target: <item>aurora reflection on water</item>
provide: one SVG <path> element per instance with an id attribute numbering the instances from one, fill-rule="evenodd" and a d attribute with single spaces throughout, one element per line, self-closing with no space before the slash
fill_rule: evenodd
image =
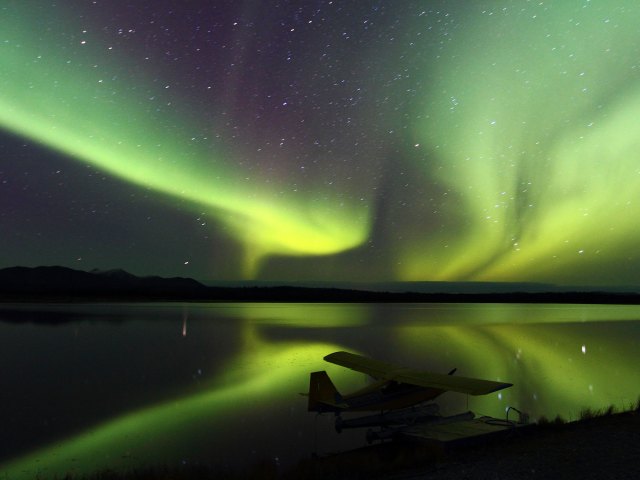
<path id="1" fill-rule="evenodd" d="M 13 428 L 17 440 L 21 429 L 45 432 L 43 422 L 52 410 L 22 410 L 17 399 L 28 390 L 52 392 L 42 400 L 57 405 L 58 424 L 50 424 L 48 445 L 22 444 L 23 454 L 4 461 L 0 469 L 12 478 L 31 478 L 36 471 L 46 475 L 189 462 L 237 467 L 266 459 L 290 465 L 313 450 L 313 416 L 306 413 L 306 402 L 296 394 L 307 390 L 308 372 L 326 368 L 341 391 L 363 386 L 363 376 L 322 362 L 322 356 L 341 348 L 406 365 L 441 371 L 457 366 L 459 374 L 513 382 L 515 387 L 483 398 L 469 398 L 468 407 L 477 413 L 501 416 L 509 405 L 528 411 L 535 419 L 541 415 L 577 418 L 582 408 L 627 407 L 637 400 L 640 310 L 635 306 L 517 305 L 342 305 L 280 304 L 224 305 L 202 304 L 185 306 L 164 305 L 56 306 L 22 308 L 42 316 L 46 310 L 79 314 L 71 323 L 53 326 L 1 323 L 3 352 L 20 373 L 8 390 L 14 397 L 3 397 L 4 424 Z M 319 436 L 329 445 L 337 440 L 346 448 L 363 443 L 363 435 L 335 437 L 330 420 L 320 424 Z M 68 352 L 65 360 L 54 361 L 56 376 L 43 377 L 50 352 L 42 347 L 43 336 L 52 340 L 47 347 Z M 466 407 L 467 397 L 447 393 L 441 400 L 443 412 L 456 412 Z M 105 397 L 92 383 L 109 381 L 110 403 L 124 402 L 120 411 L 106 413 Z M 70 418 L 86 416 L 84 426 L 64 430 Z M 164 379 L 154 386 L 139 385 L 141 376 Z M 34 352 L 34 363 L 24 361 L 23 348 Z M 11 442 L 12 431 L 4 429 L 2 443 Z M 188 318 L 188 335 L 182 336 L 185 311 Z M 96 322 L 96 315 L 108 315 L 112 322 Z M 79 365 L 92 366 L 78 376 Z"/>

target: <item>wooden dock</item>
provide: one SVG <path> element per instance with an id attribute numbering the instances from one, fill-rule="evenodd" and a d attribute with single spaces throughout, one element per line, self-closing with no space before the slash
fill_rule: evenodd
<path id="1" fill-rule="evenodd" d="M 418 424 L 403 428 L 399 433 L 400 437 L 411 440 L 434 442 L 443 444 L 458 443 L 483 439 L 489 436 L 493 436 L 510 433 L 523 428 L 528 425 L 486 416 L 482 416 L 448 423 L 434 424 Z"/>

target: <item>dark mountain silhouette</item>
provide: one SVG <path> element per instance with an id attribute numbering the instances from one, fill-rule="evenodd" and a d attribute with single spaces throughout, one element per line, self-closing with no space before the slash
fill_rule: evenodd
<path id="1" fill-rule="evenodd" d="M 640 296 L 634 292 L 580 291 L 529 291 L 517 290 L 525 284 L 513 284 L 514 291 L 463 293 L 451 291 L 451 284 L 443 284 L 441 292 L 433 291 L 428 293 L 411 291 L 374 291 L 362 289 L 271 285 L 267 286 L 207 286 L 190 278 L 138 277 L 120 269 L 103 271 L 95 270 L 88 272 L 57 266 L 43 266 L 34 268 L 16 267 L 0 269 L 0 301 L 36 302 L 41 301 L 215 301 L 241 302 L 245 301 L 262 302 L 435 302 L 448 303 L 459 302 L 492 303 L 595 303 L 640 304 Z"/>
<path id="2" fill-rule="evenodd" d="M 138 277 L 122 270 L 97 271 L 86 272 L 58 266 L 42 266 L 34 268 L 18 267 L 11 267 L 0 270 L 0 296 L 67 296 L 76 297 L 91 296 L 110 297 L 147 296 L 160 298 L 164 296 L 169 297 L 203 295 L 207 292 L 207 287 L 192 279 L 177 277 L 173 278 L 151 277 Z"/>

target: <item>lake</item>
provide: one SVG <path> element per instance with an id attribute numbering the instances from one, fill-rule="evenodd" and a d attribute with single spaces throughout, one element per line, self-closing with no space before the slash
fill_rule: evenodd
<path id="1" fill-rule="evenodd" d="M 306 399 L 297 393 L 307 392 L 309 372 L 326 369 L 341 392 L 363 387 L 368 380 L 362 375 L 322 361 L 331 351 L 346 350 L 414 368 L 445 373 L 457 366 L 457 375 L 512 382 L 514 387 L 481 398 L 449 393 L 437 399 L 445 415 L 467 410 L 503 418 L 509 405 L 529 413 L 533 419 L 543 416 L 576 419 L 583 408 L 626 407 L 637 402 L 640 390 L 640 306 L 606 305 L 444 304 L 215 304 L 0 304 L 0 478 L 28 478 L 155 465 L 205 464 L 238 470 L 265 460 L 286 467 L 314 452 L 322 454 L 365 444 L 363 431 L 333 432 L 333 415 L 316 416 L 306 411 Z"/>

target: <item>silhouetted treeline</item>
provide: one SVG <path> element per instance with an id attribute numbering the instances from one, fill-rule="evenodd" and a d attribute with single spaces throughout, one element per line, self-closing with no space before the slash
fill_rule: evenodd
<path id="1" fill-rule="evenodd" d="M 635 293 L 587 292 L 549 292 L 453 293 L 387 292 L 333 288 L 316 288 L 289 286 L 211 287 L 188 278 L 139 277 L 121 270 L 84 272 L 64 267 L 15 267 L 0 269 L 0 301 L 40 302 L 39 301 L 192 301 L 213 302 L 217 301 L 234 302 L 384 302 L 409 303 L 415 302 L 446 303 L 570 303 L 603 304 L 640 304 L 640 296 Z"/>

